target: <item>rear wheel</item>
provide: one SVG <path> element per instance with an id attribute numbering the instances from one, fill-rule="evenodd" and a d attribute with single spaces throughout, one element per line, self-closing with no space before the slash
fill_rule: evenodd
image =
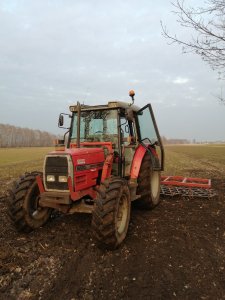
<path id="1" fill-rule="evenodd" d="M 154 171 L 151 164 L 151 160 L 150 155 L 146 153 L 143 159 L 138 178 L 138 183 L 137 194 L 141 195 L 141 199 L 137 200 L 137 204 L 146 209 L 150 209 L 154 207 L 159 204 L 160 200 L 160 183 L 161 179 L 160 175 L 160 171 Z"/>
<path id="2" fill-rule="evenodd" d="M 100 186 L 98 190 L 93 212 L 92 223 L 93 233 L 98 242 L 99 246 L 109 249 L 114 249 L 118 247 L 122 242 L 125 239 L 128 229 L 130 217 L 130 206 L 131 208 L 130 194 L 128 186 L 126 180 L 120 178 L 114 177 L 105 180 Z"/>
<path id="3" fill-rule="evenodd" d="M 45 224 L 48 220 L 51 214 L 52 209 L 48 208 L 44 208 L 39 206 L 39 200 L 40 194 L 36 179 L 37 174 L 42 176 L 42 173 L 38 172 L 33 172 L 31 173 L 27 173 L 23 176 L 21 176 L 19 180 L 14 183 L 14 187 L 8 192 L 10 193 L 8 205 L 8 213 L 10 218 L 12 222 L 15 226 L 18 231 L 29 232 Z"/>

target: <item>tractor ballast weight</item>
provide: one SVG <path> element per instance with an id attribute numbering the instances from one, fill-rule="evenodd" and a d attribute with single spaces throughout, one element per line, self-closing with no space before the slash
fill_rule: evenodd
<path id="1" fill-rule="evenodd" d="M 99 245 L 111 249 L 118 247 L 125 238 L 129 226 L 131 202 L 135 201 L 139 205 L 147 209 L 153 208 L 160 202 L 160 173 L 163 169 L 164 163 L 164 150 L 151 105 L 147 104 L 141 109 L 134 105 L 134 92 L 130 91 L 132 103 L 126 103 L 118 101 L 112 101 L 105 105 L 94 106 L 82 105 L 79 102 L 75 105 L 70 106 L 70 126 L 67 133 L 67 145 L 64 140 L 58 140 L 55 151 L 48 153 L 45 158 L 43 172 L 36 172 L 27 173 L 15 182 L 10 192 L 9 203 L 9 217 L 19 231 L 29 232 L 45 224 L 50 217 L 54 209 L 69 214 L 77 212 L 92 213 L 92 225 L 93 233 Z M 59 115 L 59 127 L 63 127 L 64 121 L 63 113 Z"/>

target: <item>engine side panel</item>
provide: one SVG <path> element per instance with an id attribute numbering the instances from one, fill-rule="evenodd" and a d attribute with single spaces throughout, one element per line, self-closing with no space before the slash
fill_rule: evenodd
<path id="1" fill-rule="evenodd" d="M 103 150 L 98 148 L 94 148 L 90 149 L 86 149 L 86 154 L 85 152 L 79 153 L 79 149 L 77 149 L 78 153 L 75 152 L 72 156 L 73 165 L 74 171 L 73 170 L 74 189 L 75 191 L 79 191 L 96 185 L 97 179 L 99 175 L 99 171 L 101 171 L 103 167 L 104 161 L 105 159 Z M 91 150 L 90 152 L 88 151 Z"/>

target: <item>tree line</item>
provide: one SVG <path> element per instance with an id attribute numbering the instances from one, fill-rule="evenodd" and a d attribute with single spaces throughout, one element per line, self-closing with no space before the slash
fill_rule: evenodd
<path id="1" fill-rule="evenodd" d="M 48 132 L 38 130 L 34 130 L 27 128 L 16 127 L 16 126 L 5 124 L 0 124 L 0 148 L 15 147 L 45 147 L 52 146 L 55 139 L 59 139 L 60 137 L 56 135 L 52 134 Z M 161 137 L 163 144 L 187 144 L 191 142 L 185 139 L 169 139 L 164 136 Z"/>
<path id="2" fill-rule="evenodd" d="M 164 145 L 169 144 L 190 144 L 190 140 L 186 139 L 173 139 L 175 138 L 169 139 L 164 136 L 161 137 L 162 142 Z"/>
<path id="3" fill-rule="evenodd" d="M 23 128 L 10 125 L 6 124 L 0 124 L 0 147 L 25 147 L 52 146 L 53 144 L 54 139 L 55 139 L 59 138 L 57 136 L 47 132 L 38 130 L 34 130 L 27 128 Z"/>

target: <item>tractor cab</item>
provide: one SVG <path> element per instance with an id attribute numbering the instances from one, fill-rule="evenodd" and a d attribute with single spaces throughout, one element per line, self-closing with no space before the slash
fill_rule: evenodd
<path id="1" fill-rule="evenodd" d="M 105 157 L 113 152 L 113 159 L 112 174 L 124 177 L 129 177 L 132 163 L 135 152 L 140 144 L 148 151 L 152 158 L 153 168 L 159 171 L 163 170 L 164 158 L 164 151 L 151 105 L 149 104 L 140 109 L 140 108 L 132 104 L 119 101 L 112 101 L 105 105 L 94 106 L 80 105 L 79 101 L 76 105 L 70 106 L 71 116 L 71 124 L 67 144 L 67 148 L 75 149 L 78 148 L 102 148 L 104 152 Z M 152 153 L 156 154 L 158 159 L 156 161 Z M 61 114 L 59 120 L 63 117 Z"/>

